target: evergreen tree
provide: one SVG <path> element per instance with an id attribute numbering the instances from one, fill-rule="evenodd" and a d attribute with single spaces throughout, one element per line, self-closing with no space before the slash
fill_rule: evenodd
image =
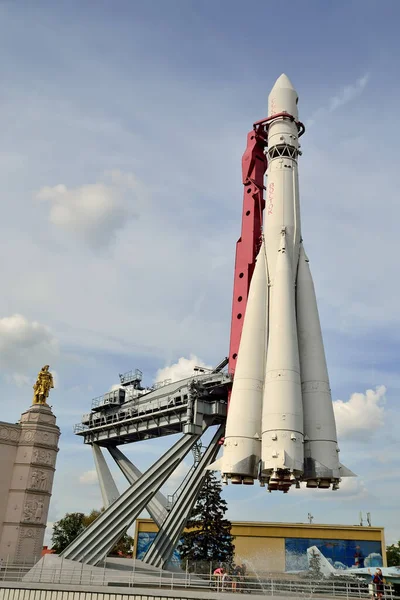
<path id="1" fill-rule="evenodd" d="M 182 563 L 186 564 L 186 561 L 200 563 L 228 564 L 232 563 L 234 551 L 233 538 L 231 534 L 231 522 L 223 517 L 227 510 L 227 502 L 221 498 L 222 487 L 213 472 L 208 471 L 196 503 L 193 508 L 186 525 L 187 530 L 183 533 L 178 550 L 180 554 Z"/>
<path id="2" fill-rule="evenodd" d="M 312 551 L 311 554 L 309 562 L 309 569 L 310 575 L 312 578 L 316 578 L 318 579 L 322 577 L 321 567 L 320 562 L 320 556 L 314 551 Z"/>

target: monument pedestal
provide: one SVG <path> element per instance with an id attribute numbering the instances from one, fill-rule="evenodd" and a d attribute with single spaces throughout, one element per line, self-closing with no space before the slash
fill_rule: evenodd
<path id="1" fill-rule="evenodd" d="M 42 549 L 52 489 L 60 431 L 56 423 L 56 419 L 50 407 L 46 404 L 35 404 L 22 414 L 18 425 L 20 430 L 9 487 L 7 504 L 0 534 L 0 559 L 13 563 L 32 563 L 40 558 Z"/>

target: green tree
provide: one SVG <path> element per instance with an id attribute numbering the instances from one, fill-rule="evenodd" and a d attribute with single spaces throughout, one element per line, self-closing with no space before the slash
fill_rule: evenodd
<path id="1" fill-rule="evenodd" d="M 217 564 L 221 563 L 228 564 L 232 563 L 234 551 L 233 538 L 231 534 L 231 522 L 223 517 L 227 510 L 227 502 L 221 498 L 222 486 L 213 473 L 209 471 L 206 476 L 197 501 L 193 508 L 186 525 L 186 530 L 182 536 L 180 545 L 178 549 L 183 563 L 189 560 L 190 568 L 194 567 L 193 563 L 201 564 L 208 570 L 210 562 Z M 203 570 L 197 567 L 197 571 Z"/>
<path id="2" fill-rule="evenodd" d="M 133 545 L 134 541 L 132 537 L 127 534 L 125 534 L 113 548 L 110 552 L 110 555 L 115 556 L 131 556 L 133 551 Z"/>
<path id="3" fill-rule="evenodd" d="M 388 545 L 386 549 L 387 561 L 388 566 L 399 566 L 400 564 L 400 540 L 397 545 L 393 544 L 389 546 Z"/>
<path id="4" fill-rule="evenodd" d="M 86 516 L 82 513 L 77 512 L 75 513 L 67 513 L 64 518 L 55 523 L 53 527 L 52 540 L 52 549 L 58 554 L 62 552 L 85 528 L 84 520 Z"/>
<path id="5" fill-rule="evenodd" d="M 104 508 L 99 511 L 94 509 L 87 515 L 80 513 L 67 513 L 65 517 L 54 524 L 52 538 L 52 549 L 58 554 L 62 552 L 66 547 L 103 512 Z M 132 553 L 133 543 L 133 538 L 126 533 L 117 544 L 113 548 L 110 552 L 110 555 L 128 555 Z"/>

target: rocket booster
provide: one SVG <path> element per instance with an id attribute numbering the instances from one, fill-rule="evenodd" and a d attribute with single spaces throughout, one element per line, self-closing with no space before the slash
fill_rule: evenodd
<path id="1" fill-rule="evenodd" d="M 268 317 L 267 307 L 268 295 L 268 283 L 264 243 L 258 254 L 252 279 L 250 285 L 248 299 L 236 368 L 231 395 L 225 433 L 223 457 L 211 465 L 213 469 L 219 468 L 226 482 L 225 474 L 229 474 L 232 483 L 252 484 L 257 477 L 261 455 L 261 426 L 263 393 L 266 364 L 265 360 L 266 352 Z M 247 400 L 243 405 L 243 398 Z"/>
<path id="2" fill-rule="evenodd" d="M 299 145 L 298 96 L 288 77 L 282 73 L 272 89 L 268 101 L 267 152 L 268 160 L 263 231 L 263 237 L 250 286 L 227 419 L 222 457 L 207 468 L 221 471 L 224 482 L 251 484 L 257 479 L 270 490 L 288 491 L 294 483 L 298 488 L 303 480 L 308 487 L 337 489 L 341 477 L 355 475 L 340 464 L 335 421 L 321 329 L 313 281 L 301 236 L 298 167 Z"/>

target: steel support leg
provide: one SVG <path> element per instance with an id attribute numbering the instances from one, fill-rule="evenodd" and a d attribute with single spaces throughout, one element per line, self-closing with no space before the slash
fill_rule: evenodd
<path id="1" fill-rule="evenodd" d="M 104 506 L 106 508 L 112 504 L 120 495 L 109 468 L 106 462 L 100 446 L 94 442 L 92 445 L 93 456 L 101 492 Z"/>
<path id="2" fill-rule="evenodd" d="M 116 447 L 109 447 L 108 450 L 125 477 L 132 486 L 142 475 L 141 471 Z M 146 509 L 151 517 L 159 528 L 167 516 L 167 500 L 161 492 L 157 492 L 151 499 L 146 507 Z"/>
<path id="3" fill-rule="evenodd" d="M 185 434 L 146 472 L 111 505 L 60 554 L 64 558 L 78 561 L 88 564 L 95 565 L 107 555 L 115 543 L 120 539 L 147 504 L 198 440 L 200 435 Z"/>
<path id="4" fill-rule="evenodd" d="M 200 492 L 205 477 L 207 473 L 206 467 L 214 461 L 218 453 L 220 447 L 219 442 L 224 433 L 225 424 L 221 424 L 199 462 L 188 479 L 183 489 L 164 522 L 155 539 L 143 558 L 144 562 L 155 567 L 162 568 L 169 562 L 178 543 L 183 530 L 192 508 Z"/>

